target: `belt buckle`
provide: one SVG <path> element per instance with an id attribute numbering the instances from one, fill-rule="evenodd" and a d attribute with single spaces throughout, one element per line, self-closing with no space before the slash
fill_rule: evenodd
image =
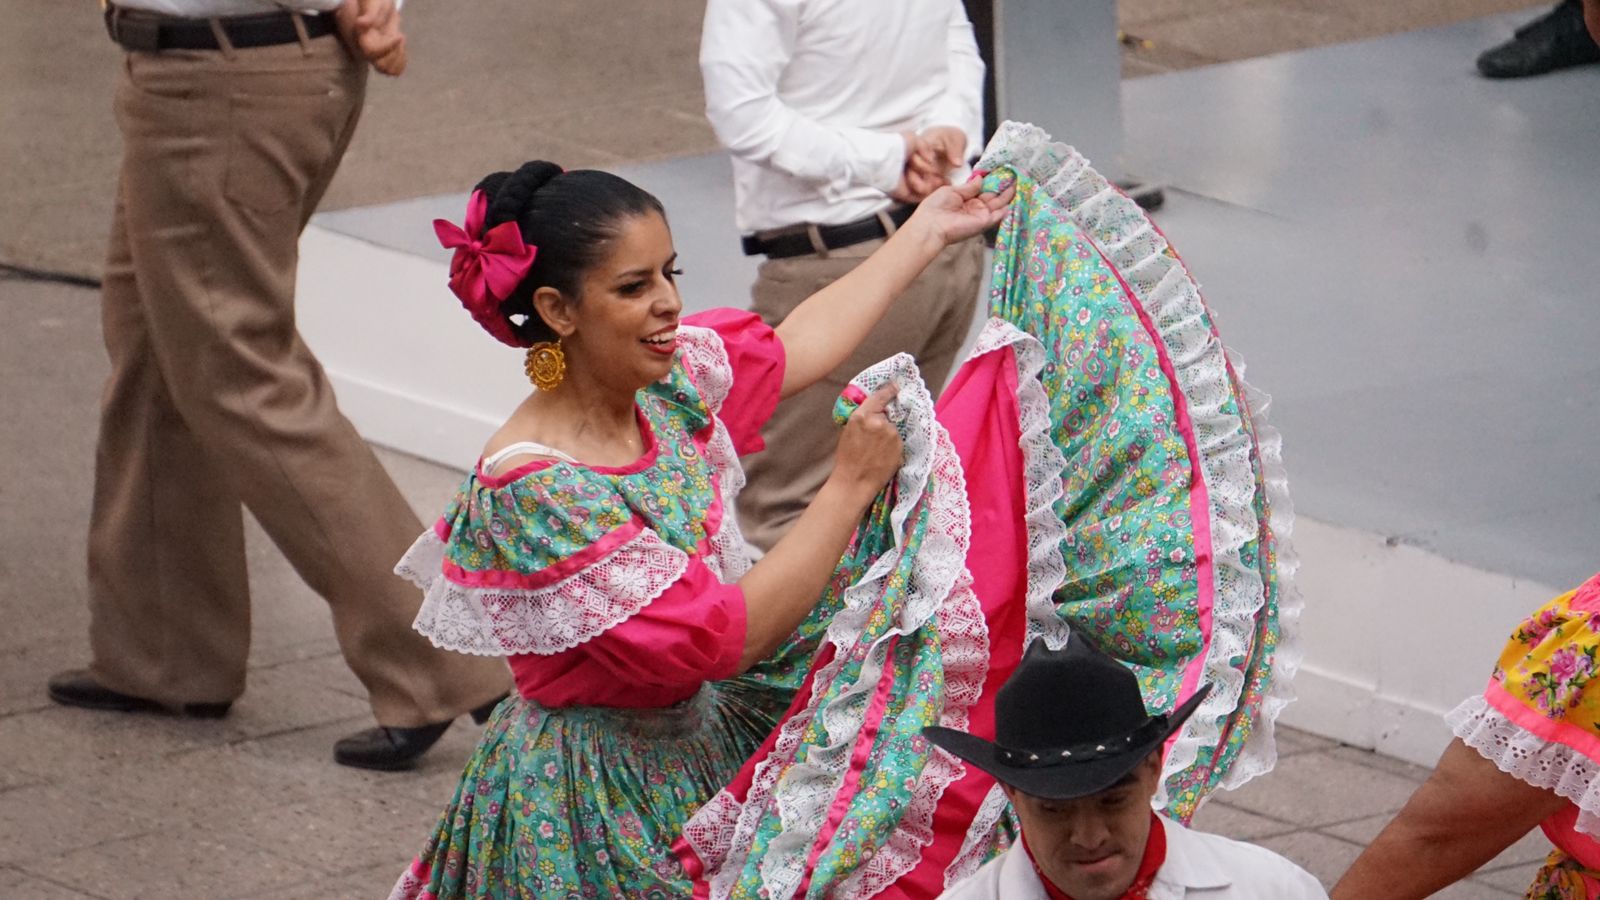
<path id="1" fill-rule="evenodd" d="M 160 48 L 160 24 L 158 20 L 142 17 L 131 17 L 115 9 L 111 18 L 112 37 L 117 43 L 130 50 L 145 52 L 157 52 Z"/>

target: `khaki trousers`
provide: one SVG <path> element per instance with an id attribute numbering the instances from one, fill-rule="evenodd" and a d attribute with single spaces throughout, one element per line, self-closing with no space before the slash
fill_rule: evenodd
<path id="1" fill-rule="evenodd" d="M 299 236 L 333 176 L 356 126 L 364 95 L 366 71 L 330 36 L 298 44 L 253 49 L 128 54 L 114 104 L 125 147 L 103 288 L 103 330 L 112 370 L 103 395 L 89 545 L 92 674 L 109 688 L 171 704 L 231 701 L 243 692 L 250 634 L 250 607 L 241 506 L 247 506 L 306 582 L 327 600 L 343 656 L 366 687 L 378 723 L 402 728 L 450 719 L 506 690 L 510 680 L 503 662 L 438 651 L 409 627 L 421 603 L 418 590 L 392 574 L 392 568 L 423 526 L 369 448 L 339 410 L 324 371 L 297 333 L 293 301 Z"/>
<path id="2" fill-rule="evenodd" d="M 830 418 L 835 401 L 850 379 L 869 366 L 902 351 L 913 355 L 929 388 L 937 395 L 947 378 L 974 316 L 984 255 L 981 241 L 975 238 L 946 248 L 900 298 L 848 360 L 816 385 L 782 401 L 763 431 L 766 449 L 743 459 L 748 481 L 738 501 L 741 527 L 748 541 L 763 551 L 769 550 L 803 512 L 832 469 L 838 433 Z M 775 327 L 802 301 L 846 274 L 885 242 L 878 240 L 815 255 L 764 261 L 752 290 L 752 310 Z"/>

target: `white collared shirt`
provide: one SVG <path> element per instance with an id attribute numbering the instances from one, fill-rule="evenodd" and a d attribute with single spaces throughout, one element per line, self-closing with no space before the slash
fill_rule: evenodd
<path id="1" fill-rule="evenodd" d="M 337 8 L 342 0 L 113 0 L 115 6 L 127 9 L 135 9 L 172 16 L 195 18 L 222 17 L 268 13 L 289 10 L 305 12 L 326 12 Z"/>
<path id="2" fill-rule="evenodd" d="M 904 169 L 905 145 L 900 133 L 940 125 L 957 126 L 968 135 L 967 155 L 981 151 L 983 67 L 961 0 L 708 0 L 699 55 L 711 125 L 733 158 L 737 226 L 746 233 L 801 223 L 838 224 L 863 218 L 891 205 L 886 193 L 895 187 Z"/>
<path id="3" fill-rule="evenodd" d="M 1167 843 L 1166 859 L 1149 891 L 1152 900 L 1327 900 L 1327 892 L 1313 876 L 1286 858 L 1263 848 L 1212 834 L 1193 831 L 1162 817 Z M 1048 896 L 1020 842 L 959 884 L 942 894 L 940 900 L 1044 900 Z"/>

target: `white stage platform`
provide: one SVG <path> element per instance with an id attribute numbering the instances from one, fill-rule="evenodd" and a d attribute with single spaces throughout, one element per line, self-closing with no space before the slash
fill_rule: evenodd
<path id="1" fill-rule="evenodd" d="M 1600 261 L 1589 232 L 1600 216 L 1600 66 L 1522 82 L 1487 82 L 1471 73 L 1475 53 L 1504 37 L 1511 20 L 1490 20 L 1135 80 L 1124 85 L 1125 168 L 1169 185 L 1168 205 L 1156 218 L 1201 281 L 1227 341 L 1250 363 L 1249 378 L 1273 395 L 1300 519 L 1305 659 L 1289 724 L 1428 764 L 1448 739 L 1438 714 L 1482 685 L 1508 629 L 1527 611 L 1600 568 Z M 461 312 L 445 287 L 446 254 L 433 243 L 430 220 L 462 215 L 466 194 L 318 215 L 302 243 L 300 326 L 326 364 L 349 416 L 374 441 L 464 469 L 525 388 L 518 354 L 491 341 Z M 620 170 L 664 199 L 687 272 L 681 286 L 691 308 L 746 304 L 755 264 L 738 255 L 727 163 L 721 157 L 697 157 Z"/>

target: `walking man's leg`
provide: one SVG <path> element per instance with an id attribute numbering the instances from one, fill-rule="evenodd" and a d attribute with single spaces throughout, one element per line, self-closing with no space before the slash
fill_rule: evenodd
<path id="1" fill-rule="evenodd" d="M 93 550 L 95 634 L 108 634 L 134 605 L 160 640 L 135 648 L 152 676 L 136 677 L 118 639 L 96 640 L 93 673 L 106 673 L 108 688 L 141 691 L 167 705 L 198 702 L 182 684 L 206 675 L 166 676 L 185 667 L 178 658 L 198 657 L 188 668 L 227 668 L 223 693 L 230 700 L 240 688 L 249 625 L 236 504 L 242 499 L 301 575 L 329 602 L 344 657 L 368 689 L 380 728 L 341 748 L 342 762 L 377 765 L 408 764 L 459 714 L 502 694 L 509 680 L 503 663 L 437 651 L 409 628 L 421 598 L 390 569 L 422 527 L 373 454 L 338 409 L 325 375 L 295 330 L 293 301 L 299 232 L 331 178 L 355 124 L 364 91 L 364 72 L 331 37 L 300 46 L 133 56 L 117 103 L 125 138 L 125 179 L 119 229 L 132 275 L 107 294 L 108 345 L 143 342 L 140 360 L 117 365 L 107 396 L 108 416 L 146 416 L 143 461 L 130 461 L 130 439 L 102 437 L 104 487 L 97 490 Z M 147 535 L 145 559 L 129 559 L 137 520 L 186 515 L 193 502 L 203 523 Z M 142 580 L 115 591 L 119 569 L 142 563 Z M 218 524 L 220 496 L 232 504 L 232 525 Z M 138 308 L 113 327 L 114 304 Z M 117 403 L 119 388 L 142 399 Z M 205 528 L 196 552 L 193 528 Z M 133 597 L 153 588 L 156 600 Z"/>

